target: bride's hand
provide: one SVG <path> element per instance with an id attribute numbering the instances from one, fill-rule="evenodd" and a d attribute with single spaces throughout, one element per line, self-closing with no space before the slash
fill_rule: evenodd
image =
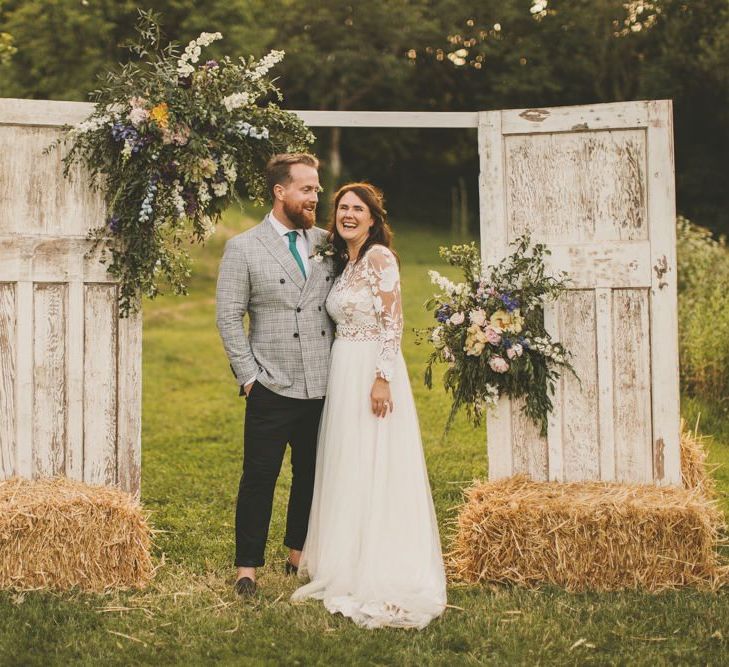
<path id="1" fill-rule="evenodd" d="M 377 377 L 373 384 L 371 392 L 371 403 L 373 414 L 378 417 L 386 417 L 389 409 L 391 413 L 394 407 L 391 396 L 389 382 L 383 378 Z"/>

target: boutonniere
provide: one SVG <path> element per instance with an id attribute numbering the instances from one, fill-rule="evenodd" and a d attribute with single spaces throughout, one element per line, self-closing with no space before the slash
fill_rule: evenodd
<path id="1" fill-rule="evenodd" d="M 318 263 L 322 262 L 324 259 L 332 257 L 336 254 L 336 250 L 332 242 L 327 241 L 316 246 L 314 253 L 309 257 Z"/>

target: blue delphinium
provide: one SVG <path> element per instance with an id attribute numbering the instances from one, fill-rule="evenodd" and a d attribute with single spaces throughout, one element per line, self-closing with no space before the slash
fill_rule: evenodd
<path id="1" fill-rule="evenodd" d="M 519 303 L 517 299 L 513 298 L 509 293 L 505 292 L 500 295 L 500 298 L 505 307 L 508 312 L 512 312 L 514 310 L 519 307 Z"/>
<path id="2" fill-rule="evenodd" d="M 435 316 L 438 322 L 443 323 L 448 320 L 452 313 L 452 309 L 450 304 L 442 304 L 440 308 L 436 311 Z"/>

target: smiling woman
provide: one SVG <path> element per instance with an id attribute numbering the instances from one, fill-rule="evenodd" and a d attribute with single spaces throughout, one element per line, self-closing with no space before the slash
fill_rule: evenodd
<path id="1" fill-rule="evenodd" d="M 438 529 L 423 454 L 419 424 L 407 371 L 401 350 L 403 322 L 398 261 L 390 246 L 392 234 L 387 223 L 382 193 L 368 183 L 351 183 L 336 192 L 329 237 L 338 249 L 339 272 L 325 305 L 337 328 L 330 358 L 326 397 L 319 430 L 314 493 L 307 537 L 300 562 L 301 574 L 308 574 L 312 581 L 294 593 L 294 599 L 320 598 L 331 613 L 341 613 L 363 627 L 424 627 L 443 612 L 446 600 L 445 579 Z"/>
<path id="2" fill-rule="evenodd" d="M 335 269 L 337 274 L 341 274 L 348 262 L 358 262 L 372 245 L 377 244 L 384 246 L 392 251 L 391 247 L 393 234 L 387 220 L 387 212 L 384 207 L 384 197 L 382 192 L 370 183 L 357 182 L 344 185 L 335 193 L 332 216 L 329 226 L 329 240 L 335 248 Z"/>

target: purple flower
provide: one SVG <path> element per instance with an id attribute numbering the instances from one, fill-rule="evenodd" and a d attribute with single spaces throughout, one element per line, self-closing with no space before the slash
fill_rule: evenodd
<path id="1" fill-rule="evenodd" d="M 447 304 L 443 304 L 435 311 L 435 317 L 439 323 L 445 323 L 450 317 L 452 313 L 451 305 Z"/>
<path id="2" fill-rule="evenodd" d="M 519 307 L 519 303 L 517 299 L 513 298 L 509 293 L 504 293 L 500 295 L 500 299 L 508 312 L 512 312 L 514 310 Z"/>
<path id="3" fill-rule="evenodd" d="M 218 62 L 215 60 L 210 60 L 205 63 L 204 67 L 208 68 L 206 69 L 211 69 L 218 68 L 219 66 Z"/>
<path id="4" fill-rule="evenodd" d="M 110 231 L 115 235 L 119 230 L 120 219 L 117 215 L 112 215 L 107 221 L 107 225 Z"/>
<path id="5" fill-rule="evenodd" d="M 186 191 L 182 194 L 185 201 L 185 212 L 188 217 L 192 217 L 198 209 L 198 203 L 193 193 Z"/>

